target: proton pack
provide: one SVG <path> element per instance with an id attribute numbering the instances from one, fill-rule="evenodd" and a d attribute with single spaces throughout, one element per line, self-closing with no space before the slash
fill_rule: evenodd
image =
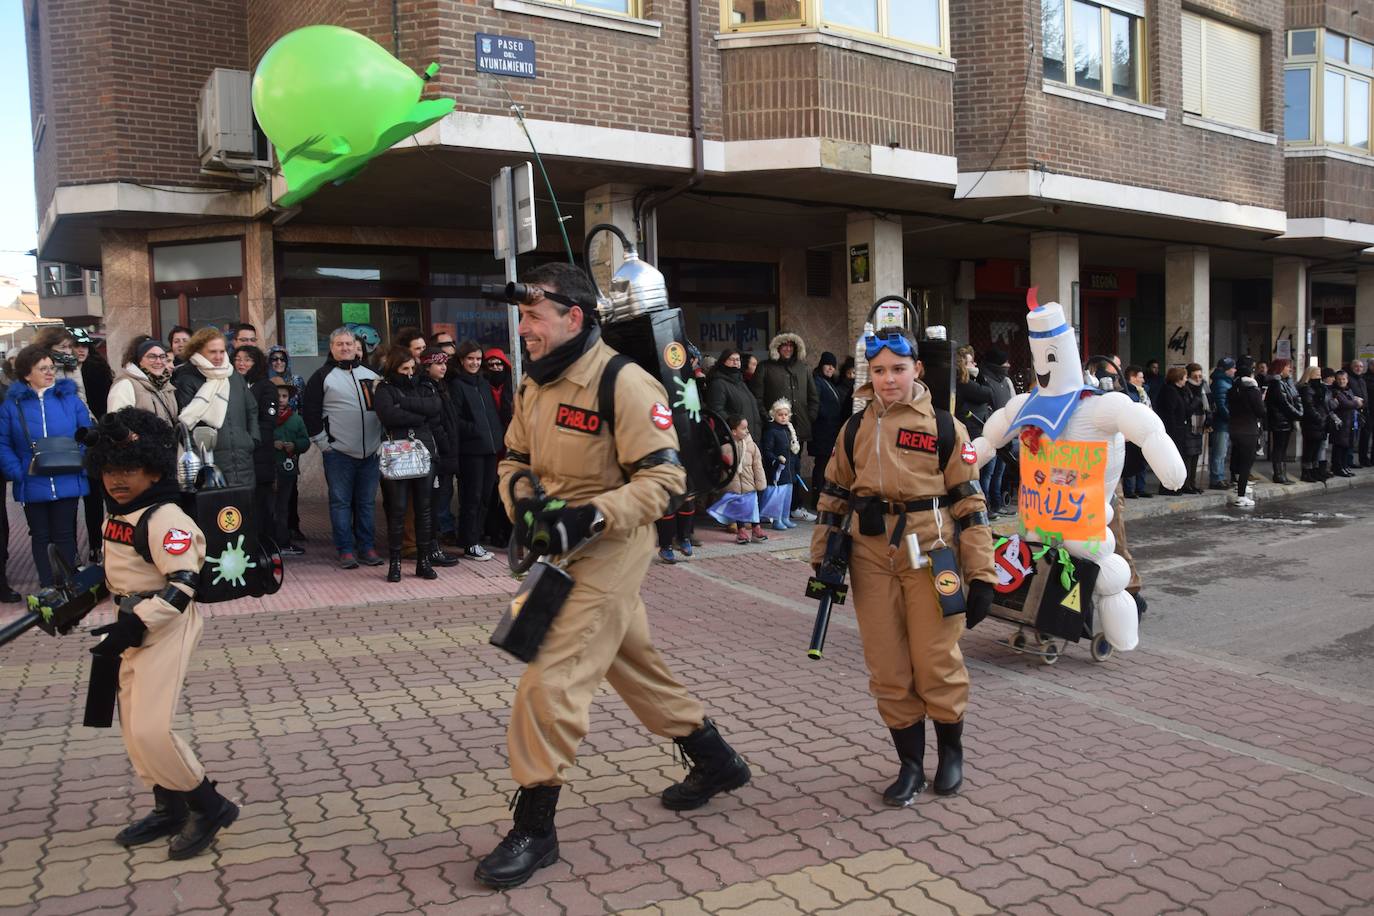
<path id="1" fill-rule="evenodd" d="M 260 536 L 252 521 L 253 487 L 226 487 L 183 493 L 173 502 L 194 520 L 203 533 L 206 541 L 206 559 L 200 571 L 194 599 L 202 603 L 217 603 L 247 596 L 256 597 L 275 593 L 281 586 L 285 574 L 279 549 L 270 538 Z M 153 562 L 149 539 L 149 525 L 154 514 L 169 503 L 163 502 L 149 507 L 135 524 L 132 547 L 147 562 Z"/>

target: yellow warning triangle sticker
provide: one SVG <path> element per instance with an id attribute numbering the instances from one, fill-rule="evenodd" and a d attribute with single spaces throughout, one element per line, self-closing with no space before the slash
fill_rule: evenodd
<path id="1" fill-rule="evenodd" d="M 1065 607 L 1077 613 L 1081 613 L 1081 596 L 1080 592 L 1081 584 L 1076 582 L 1068 594 L 1061 603 Z"/>

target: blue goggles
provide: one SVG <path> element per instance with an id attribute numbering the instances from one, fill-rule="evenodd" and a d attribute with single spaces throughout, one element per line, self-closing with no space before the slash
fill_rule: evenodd
<path id="1" fill-rule="evenodd" d="M 873 359 L 885 347 L 896 355 L 905 357 L 913 356 L 914 352 L 911 342 L 902 332 L 893 330 L 888 332 L 881 336 L 870 334 L 865 337 L 865 354 L 867 359 Z"/>

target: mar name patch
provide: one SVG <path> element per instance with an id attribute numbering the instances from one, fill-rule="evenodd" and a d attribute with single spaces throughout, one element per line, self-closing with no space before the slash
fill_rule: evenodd
<path id="1" fill-rule="evenodd" d="M 602 423 L 602 418 L 598 412 L 566 404 L 559 404 L 556 415 L 556 427 L 566 429 L 590 435 L 599 435 Z"/>
<path id="2" fill-rule="evenodd" d="M 112 519 L 108 519 L 103 530 L 103 536 L 104 540 L 128 546 L 133 544 L 135 528 L 133 524 Z"/>
<path id="3" fill-rule="evenodd" d="M 163 548 L 166 553 L 173 555 L 181 555 L 188 551 L 192 543 L 192 536 L 189 532 L 176 528 L 171 528 L 165 534 L 162 543 Z"/>
<path id="4" fill-rule="evenodd" d="M 938 436 L 933 433 L 928 433 L 916 430 L 899 429 L 896 438 L 897 447 L 906 450 L 917 451 L 929 454 L 935 454 L 937 450 Z"/>

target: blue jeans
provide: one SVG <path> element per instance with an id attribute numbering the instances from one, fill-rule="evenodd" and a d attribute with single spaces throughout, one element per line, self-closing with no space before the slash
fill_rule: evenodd
<path id="1" fill-rule="evenodd" d="M 997 513 L 1001 508 L 1001 503 L 1003 480 L 1006 469 L 1006 464 L 999 456 L 994 455 L 992 459 L 985 465 L 980 473 L 980 485 L 983 490 L 988 511 Z"/>
<path id="2" fill-rule="evenodd" d="M 334 545 L 340 553 L 365 553 L 375 549 L 375 501 L 380 479 L 379 459 L 376 455 L 363 459 L 353 458 L 335 449 L 323 454 L 323 463 L 328 489 L 330 518 Z M 354 536 L 355 514 L 357 530 L 357 549 Z"/>
<path id="3" fill-rule="evenodd" d="M 1214 429 L 1209 435 L 1209 483 L 1229 483 L 1227 456 L 1230 437 L 1228 429 Z"/>

